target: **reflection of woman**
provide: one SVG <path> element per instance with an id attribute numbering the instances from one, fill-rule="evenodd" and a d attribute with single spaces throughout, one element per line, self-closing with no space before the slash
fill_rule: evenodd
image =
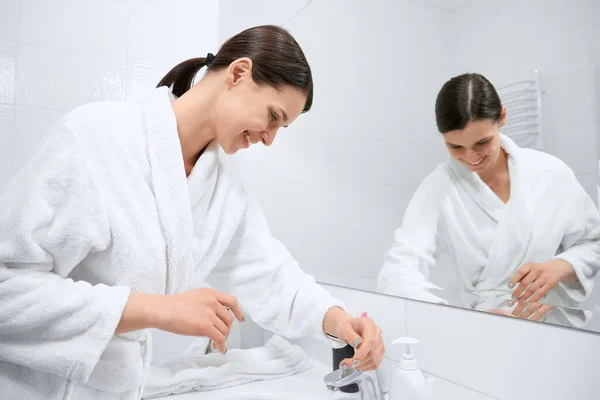
<path id="1" fill-rule="evenodd" d="M 0 202 L 0 387 L 10 399 L 138 399 L 151 357 L 149 327 L 180 334 L 211 337 L 223 353 L 234 317 L 243 321 L 242 307 L 262 326 L 282 335 L 295 337 L 309 335 L 326 339 L 325 332 L 358 347 L 355 357 L 359 369 L 375 369 L 381 361 L 384 349 L 380 331 L 369 318 L 354 318 L 342 311 L 336 300 L 302 271 L 286 249 L 271 236 L 263 215 L 252 195 L 224 166 L 220 149 L 229 154 L 259 142 L 270 146 L 280 127 L 286 126 L 311 107 L 313 88 L 310 66 L 296 41 L 282 28 L 267 26 L 248 29 L 226 42 L 216 55 L 189 60 L 175 67 L 141 103 L 110 102 L 85 105 L 62 118 L 48 134 L 39 151 L 15 179 Z M 231 295 L 207 289 L 188 290 L 214 270 L 224 273 Z M 206 65 L 208 73 L 192 87 L 194 75 Z"/>
<path id="2" fill-rule="evenodd" d="M 408 206 L 402 226 L 394 233 L 395 242 L 386 256 L 384 265 L 378 277 L 378 289 L 384 292 L 437 302 L 444 301 L 428 292 L 427 276 L 441 250 L 448 251 L 456 264 L 460 280 L 466 291 L 480 296 L 501 297 L 558 304 L 575 305 L 585 299 L 593 289 L 595 276 L 600 266 L 600 216 L 592 201 L 578 182 L 573 173 L 561 160 L 542 152 L 520 148 L 509 138 L 499 133 L 506 120 L 506 112 L 492 84 L 480 74 L 465 74 L 451 79 L 440 90 L 435 105 L 436 123 L 451 157 L 437 168 L 422 182 Z"/>

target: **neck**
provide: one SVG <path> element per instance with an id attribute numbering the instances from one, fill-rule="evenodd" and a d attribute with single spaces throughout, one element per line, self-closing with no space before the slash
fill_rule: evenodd
<path id="1" fill-rule="evenodd" d="M 506 152 L 501 148 L 496 160 L 492 165 L 483 172 L 479 174 L 480 179 L 487 184 L 493 183 L 497 181 L 499 177 L 503 176 L 508 170 L 508 156 Z"/>
<path id="2" fill-rule="evenodd" d="M 213 106 L 218 84 L 208 77 L 205 77 L 187 92 L 172 103 L 177 123 L 177 129 L 181 145 L 184 162 L 186 169 L 188 175 L 204 149 L 216 138 L 216 130 L 214 106 Z"/>

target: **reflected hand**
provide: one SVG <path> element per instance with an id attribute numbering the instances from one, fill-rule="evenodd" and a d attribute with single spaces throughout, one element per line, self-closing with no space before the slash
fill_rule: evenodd
<path id="1" fill-rule="evenodd" d="M 573 279 L 575 273 L 570 264 L 560 259 L 556 259 L 543 263 L 527 263 L 520 268 L 511 279 L 508 285 L 511 289 L 518 284 L 513 294 L 513 299 L 526 301 L 534 303 L 540 300 L 562 280 Z"/>
<path id="2" fill-rule="evenodd" d="M 511 300 L 506 304 L 510 307 L 514 306 L 515 302 L 518 305 L 512 310 L 512 315 L 518 318 L 533 320 L 537 321 L 544 317 L 548 312 L 554 309 L 554 307 L 546 304 L 528 302 L 524 301 L 518 302 Z"/>
<path id="3" fill-rule="evenodd" d="M 337 324 L 335 336 L 344 342 L 352 345 L 356 350 L 353 358 L 343 360 L 340 365 L 366 371 L 371 371 L 377 369 L 381 363 L 385 352 L 385 348 L 381 330 L 374 322 L 371 318 L 364 316 L 357 318 L 351 317 L 344 319 Z"/>
<path id="4" fill-rule="evenodd" d="M 514 315 L 507 311 L 500 309 L 489 309 L 491 310 L 486 310 L 486 312 L 498 315 L 506 316 L 510 317 L 514 317 Z"/>

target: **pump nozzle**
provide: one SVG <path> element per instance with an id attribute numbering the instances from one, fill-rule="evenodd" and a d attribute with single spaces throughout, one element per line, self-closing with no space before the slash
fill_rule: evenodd
<path id="1" fill-rule="evenodd" d="M 394 346 L 400 344 L 404 344 L 405 348 L 404 352 L 400 361 L 400 368 L 408 370 L 417 370 L 417 362 L 415 357 L 414 352 L 413 346 L 419 343 L 417 339 L 410 337 L 401 337 L 394 340 L 390 343 Z"/>

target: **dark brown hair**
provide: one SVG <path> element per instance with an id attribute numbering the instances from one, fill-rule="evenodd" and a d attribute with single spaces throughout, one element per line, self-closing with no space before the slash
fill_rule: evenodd
<path id="1" fill-rule="evenodd" d="M 313 97 L 313 84 L 311 70 L 306 58 L 300 46 L 288 31 L 281 27 L 269 25 L 250 28 L 234 36 L 224 43 L 208 67 L 204 57 L 196 58 L 185 61 L 176 66 L 162 78 L 157 87 L 165 86 L 172 87 L 173 95 L 180 96 L 192 87 L 194 78 L 201 68 L 207 66 L 207 73 L 227 68 L 231 63 L 240 58 L 247 57 L 253 61 L 252 78 L 258 84 L 266 84 L 278 88 L 288 84 L 306 93 L 307 98 L 303 112 L 309 111 L 312 105 Z"/>
<path id="2" fill-rule="evenodd" d="M 500 121 L 502 116 L 502 106 L 500 98 L 496 90 L 490 81 L 481 74 L 473 73 L 467 73 L 452 78 L 443 85 L 437 96 L 435 107 L 436 122 L 439 132 L 443 134 L 453 130 L 462 130 L 469 122 L 486 119 L 490 119 L 496 122 Z"/>

